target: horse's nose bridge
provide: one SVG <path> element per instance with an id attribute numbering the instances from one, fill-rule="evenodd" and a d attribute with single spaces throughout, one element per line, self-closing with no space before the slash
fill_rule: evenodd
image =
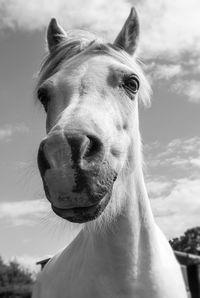
<path id="1" fill-rule="evenodd" d="M 89 140 L 86 135 L 78 133 L 66 132 L 65 133 L 65 137 L 70 147 L 71 153 L 71 158 L 74 164 L 77 164 L 80 160 L 86 151 L 89 146 Z"/>

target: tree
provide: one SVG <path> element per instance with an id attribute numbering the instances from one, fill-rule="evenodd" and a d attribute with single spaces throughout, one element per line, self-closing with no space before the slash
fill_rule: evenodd
<path id="1" fill-rule="evenodd" d="M 173 249 L 179 251 L 194 254 L 200 256 L 200 227 L 194 227 L 196 228 L 189 229 L 183 234 L 185 235 L 178 237 L 180 238 L 175 238 L 169 241 Z"/>
<path id="2" fill-rule="evenodd" d="M 8 264 L 4 263 L 2 258 L 0 256 L 0 297 L 5 298 L 27 298 L 31 297 L 31 290 L 33 282 L 30 272 L 22 267 L 17 261 L 12 261 Z"/>

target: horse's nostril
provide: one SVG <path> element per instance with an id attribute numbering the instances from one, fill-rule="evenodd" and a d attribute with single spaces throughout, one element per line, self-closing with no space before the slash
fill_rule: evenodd
<path id="1" fill-rule="evenodd" d="M 43 140 L 40 145 L 39 147 L 37 159 L 39 169 L 42 177 L 44 176 L 46 170 L 50 168 L 50 165 L 48 161 L 45 156 L 44 151 L 45 140 Z"/>
<path id="2" fill-rule="evenodd" d="M 70 134 L 69 134 L 65 134 L 67 140 L 71 148 L 71 154 L 73 162 L 76 164 L 81 162 L 81 160 L 85 160 L 89 161 L 90 157 L 92 159 L 97 157 L 102 150 L 102 143 L 99 139 L 99 138 L 93 135 Z"/>
<path id="3" fill-rule="evenodd" d="M 91 135 L 87 135 L 87 137 L 89 140 L 90 141 L 88 146 L 84 154 L 83 158 L 88 158 L 93 157 L 99 154 L 102 150 L 102 142 L 95 136 Z"/>

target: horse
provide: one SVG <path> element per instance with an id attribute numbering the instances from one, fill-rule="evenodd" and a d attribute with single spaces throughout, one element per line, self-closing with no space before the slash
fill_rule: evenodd
<path id="1" fill-rule="evenodd" d="M 40 142 L 37 159 L 46 197 L 54 213 L 66 221 L 82 225 L 81 231 L 70 244 L 50 260 L 38 277 L 33 290 L 32 298 L 186 298 L 187 296 L 180 268 L 166 238 L 156 224 L 151 210 L 150 203 L 144 181 L 142 149 L 139 127 L 138 104 L 149 105 L 151 89 L 143 72 L 140 61 L 136 54 L 139 37 L 139 19 L 136 11 L 133 7 L 126 21 L 113 43 L 108 43 L 91 33 L 79 30 L 65 31 L 54 18 L 49 23 L 47 35 L 48 54 L 40 69 L 36 89 L 38 98 L 46 112 L 46 138 Z"/>

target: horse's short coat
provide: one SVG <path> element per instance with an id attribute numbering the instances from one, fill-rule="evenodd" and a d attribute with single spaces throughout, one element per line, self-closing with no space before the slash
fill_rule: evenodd
<path id="1" fill-rule="evenodd" d="M 33 291 L 33 298 L 183 298 L 187 297 L 180 269 L 167 240 L 154 222 L 142 172 L 142 158 L 138 114 L 138 98 L 146 104 L 149 102 L 149 86 L 134 55 L 137 46 L 139 26 L 136 12 L 133 8 L 126 22 L 113 45 L 105 44 L 88 33 L 72 32 L 66 34 L 53 18 L 49 26 L 47 38 L 48 40 L 49 54 L 41 69 L 37 86 L 38 96 L 47 113 L 47 137 L 41 143 L 38 155 L 38 163 L 46 194 L 56 214 L 70 221 L 84 223 L 83 229 L 68 247 L 51 259 L 39 276 Z"/>

